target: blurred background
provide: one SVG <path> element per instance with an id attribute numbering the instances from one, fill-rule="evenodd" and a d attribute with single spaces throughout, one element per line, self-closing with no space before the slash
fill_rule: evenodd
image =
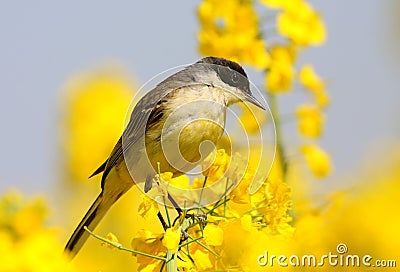
<path id="1" fill-rule="evenodd" d="M 129 78 L 133 78 L 140 85 L 159 72 L 175 66 L 194 62 L 200 57 L 197 50 L 196 33 L 199 27 L 195 15 L 197 2 L 167 3 L 144 2 L 139 5 L 124 0 L 116 4 L 99 3 L 94 1 L 59 3 L 42 1 L 34 3 L 27 2 L 22 5 L 18 2 L 1 3 L 0 13 L 2 40 L 0 47 L 1 62 L 0 67 L 2 94 L 0 113 L 2 128 L 0 147 L 2 151 L 0 178 L 2 191 L 14 186 L 28 193 L 46 192 L 54 185 L 59 157 L 58 142 L 63 91 L 66 84 L 73 76 L 112 64 L 120 65 Z M 399 87 L 399 59 L 398 6 L 397 1 L 310 1 L 322 14 L 328 29 L 328 41 L 321 47 L 309 49 L 300 57 L 312 63 L 327 81 L 334 106 L 329 108 L 326 135 L 323 139 L 326 149 L 332 152 L 336 168 L 336 175 L 344 175 L 359 167 L 373 146 L 398 138 L 400 131 L 398 116 Z"/>
<path id="2" fill-rule="evenodd" d="M 158 73 L 175 66 L 194 62 L 201 57 L 196 39 L 199 28 L 196 11 L 199 2 L 143 1 L 139 4 L 130 1 L 106 2 L 92 1 L 70 1 L 66 2 L 40 1 L 31 2 L 5 1 L 0 4 L 0 82 L 1 86 L 0 119 L 2 126 L 0 137 L 0 193 L 15 189 L 27 195 L 45 194 L 59 225 L 63 214 L 71 213 L 62 227 L 63 239 L 78 221 L 98 191 L 99 179 L 86 182 L 86 178 L 103 162 L 123 128 L 125 115 L 130 99 L 142 84 Z M 324 181 L 314 185 L 315 193 L 350 189 L 368 179 L 372 183 L 378 180 L 391 164 L 398 164 L 400 125 L 399 119 L 400 53 L 400 4 L 396 0 L 374 1 L 315 1 L 308 1 L 320 12 L 327 28 L 328 38 L 323 46 L 308 49 L 301 54 L 299 62 L 310 62 L 326 81 L 332 104 L 327 110 L 326 128 L 321 143 L 330 154 L 334 164 L 334 173 Z M 86 115 L 93 128 L 100 117 L 82 113 L 105 104 L 110 103 L 110 109 L 98 109 L 97 114 L 116 117 L 98 130 L 80 126 L 78 120 Z M 75 148 L 86 154 L 96 149 L 96 157 L 76 161 L 67 159 L 70 145 L 72 140 Z M 80 207 L 67 206 L 60 212 L 60 197 L 81 199 L 85 204 Z M 281 112 L 290 114 L 292 105 L 297 103 L 295 96 L 281 101 Z M 78 142 L 82 135 L 101 138 L 107 143 L 106 148 L 96 141 Z M 79 190 L 66 182 L 60 187 L 60 177 L 64 180 L 72 179 L 81 181 Z M 259 81 L 260 75 L 248 67 L 252 81 Z M 104 94 L 90 95 L 90 90 L 104 89 Z M 110 96 L 108 91 L 118 86 L 119 93 Z M 79 96 L 79 89 L 89 90 L 83 98 Z M 293 141 L 289 129 L 285 141 Z M 94 194 L 87 196 L 86 187 Z M 65 171 L 78 168 L 81 172 Z M 74 132 L 69 132 L 68 128 L 75 128 Z"/>

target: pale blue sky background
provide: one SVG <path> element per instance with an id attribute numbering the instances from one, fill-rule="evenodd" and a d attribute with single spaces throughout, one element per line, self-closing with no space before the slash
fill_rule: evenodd
<path id="1" fill-rule="evenodd" d="M 1 90 L 0 109 L 1 132 L 0 137 L 0 193 L 13 186 L 29 193 L 48 191 L 56 180 L 57 136 L 57 123 L 59 115 L 60 90 L 66 79 L 80 71 L 86 71 L 110 60 L 119 61 L 142 82 L 165 69 L 192 62 L 199 58 L 196 48 L 196 33 L 198 26 L 195 15 L 195 8 L 198 2 L 184 1 L 140 1 L 138 5 L 131 1 L 48 1 L 1 1 L 0 6 L 0 86 Z M 400 86 L 399 43 L 394 37 L 398 37 L 400 24 L 392 18 L 398 17 L 400 7 L 394 1 L 343 1 L 330 1 L 314 0 L 312 5 L 321 11 L 328 28 L 328 40 L 325 46 L 308 50 L 302 55 L 301 62 L 313 63 L 319 73 L 328 79 L 333 104 L 329 109 L 326 136 L 321 143 L 334 157 L 337 178 L 359 166 L 370 146 L 400 137 L 399 117 Z M 295 103 L 290 100 L 281 99 L 282 103 Z"/>

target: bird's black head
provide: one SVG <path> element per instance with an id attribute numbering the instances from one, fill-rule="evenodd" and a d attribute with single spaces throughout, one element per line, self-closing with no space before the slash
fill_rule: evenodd
<path id="1" fill-rule="evenodd" d="M 213 70 L 215 70 L 219 78 L 225 83 L 231 86 L 239 89 L 246 93 L 250 93 L 249 82 L 246 74 L 243 68 L 237 63 L 223 58 L 214 57 L 206 57 L 202 59 L 197 62 L 198 63 L 212 64 L 211 66 Z"/>
<path id="2" fill-rule="evenodd" d="M 206 57 L 196 62 L 199 64 L 205 64 L 211 69 L 215 71 L 219 79 L 226 84 L 235 89 L 233 90 L 239 90 L 240 94 L 236 94 L 239 100 L 244 100 L 249 102 L 265 110 L 265 106 L 263 105 L 252 95 L 248 78 L 243 68 L 237 63 L 223 58 L 213 57 Z"/>

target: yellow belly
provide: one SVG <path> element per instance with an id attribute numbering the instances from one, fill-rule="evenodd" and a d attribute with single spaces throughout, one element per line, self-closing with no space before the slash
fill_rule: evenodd
<path id="1" fill-rule="evenodd" d="M 224 131 L 226 109 L 223 98 L 215 88 L 205 85 L 195 85 L 186 87 L 174 91 L 171 96 L 167 104 L 164 104 L 164 114 L 157 124 L 146 130 L 146 144 L 147 154 L 154 169 L 157 169 L 157 162 L 159 162 L 161 167 L 162 172 L 170 171 L 176 175 L 190 171 L 195 167 L 213 151 L 216 144 L 222 135 Z"/>
<path id="2" fill-rule="evenodd" d="M 179 132 L 161 137 L 162 141 L 151 140 L 149 137 L 146 141 L 147 152 L 154 169 L 157 169 L 157 162 L 159 162 L 161 167 L 161 172 L 173 172 L 175 176 L 189 171 L 195 167 L 213 151 L 217 142 L 223 134 L 224 130 L 222 126 L 216 122 L 199 119 L 191 122 L 182 128 Z"/>

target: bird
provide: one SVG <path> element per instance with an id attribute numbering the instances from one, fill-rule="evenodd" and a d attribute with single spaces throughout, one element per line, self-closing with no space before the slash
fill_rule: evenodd
<path id="1" fill-rule="evenodd" d="M 174 177 L 184 174 L 200 164 L 203 159 L 212 152 L 214 147 L 222 136 L 224 131 L 227 107 L 239 102 L 248 102 L 264 110 L 267 108 L 251 93 L 248 77 L 242 66 L 235 62 L 224 58 L 209 56 L 201 59 L 165 79 L 140 99 L 131 113 L 130 120 L 108 158 L 89 178 L 102 173 L 100 193 L 74 231 L 67 243 L 64 250 L 71 259 L 78 253 L 90 235 L 85 229 L 85 227 L 93 231 L 114 203 L 135 184 L 143 187 L 144 193 L 152 188 L 152 181 L 159 166 L 161 172 L 172 172 Z M 212 143 L 206 146 L 202 143 Z"/>

